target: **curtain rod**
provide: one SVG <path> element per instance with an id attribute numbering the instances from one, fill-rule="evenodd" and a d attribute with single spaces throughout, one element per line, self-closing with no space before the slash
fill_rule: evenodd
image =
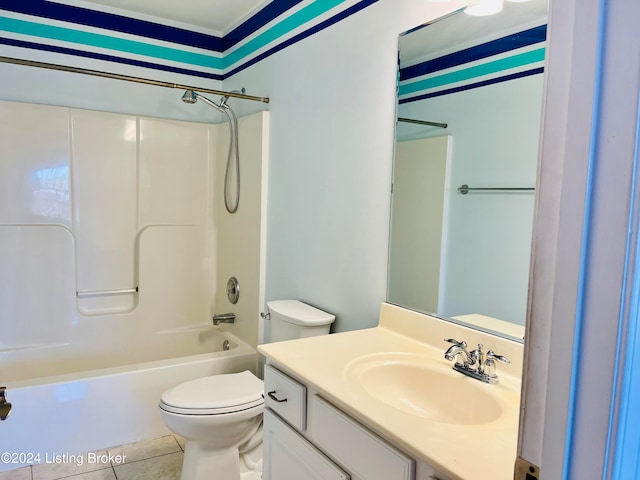
<path id="1" fill-rule="evenodd" d="M 225 96 L 255 101 L 259 101 L 265 103 L 269 103 L 269 97 L 260 97 L 248 95 L 241 93 L 231 92 L 184 85 L 139 77 L 124 75 L 101 71 L 67 66 L 62 65 L 14 58 L 10 57 L 0 56 L 0 62 L 48 69 L 83 74 L 100 77 L 120 80 L 156 86 L 185 90 L 194 90 L 199 92 Z"/>
<path id="2" fill-rule="evenodd" d="M 441 128 L 447 128 L 449 124 L 445 123 L 440 123 L 421 120 L 417 120 L 406 118 L 398 117 L 398 121 L 409 123 L 424 125 L 433 126 Z"/>

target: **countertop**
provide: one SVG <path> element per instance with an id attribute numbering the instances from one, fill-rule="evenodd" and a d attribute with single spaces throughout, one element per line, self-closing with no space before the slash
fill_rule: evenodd
<path id="1" fill-rule="evenodd" d="M 373 328 L 261 345 L 257 350 L 267 357 L 268 362 L 279 366 L 318 390 L 319 394 L 400 449 L 414 458 L 428 463 L 453 479 L 476 480 L 512 480 L 517 447 L 520 391 L 520 374 L 522 367 L 522 344 L 486 334 L 388 304 L 382 304 L 379 325 Z M 487 350 L 491 348 L 499 354 L 508 356 L 512 362 L 510 366 L 498 365 L 499 384 L 490 385 L 464 376 L 463 381 L 472 382 L 499 401 L 503 414 L 496 420 L 488 423 L 465 425 L 438 422 L 405 412 L 374 399 L 351 381 L 346 372 L 350 363 L 364 356 L 386 352 L 400 352 L 424 357 L 425 361 L 451 369 L 451 364 L 442 356 L 448 345 L 442 339 L 451 337 L 466 341 L 470 345 L 482 342 Z M 474 398 L 452 395 L 451 402 L 472 402 Z"/>

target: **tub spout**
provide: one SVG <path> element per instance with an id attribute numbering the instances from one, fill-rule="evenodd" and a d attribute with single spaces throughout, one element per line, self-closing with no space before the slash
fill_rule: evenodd
<path id="1" fill-rule="evenodd" d="M 214 314 L 212 318 L 213 318 L 213 323 L 214 325 L 218 325 L 221 323 L 234 323 L 235 319 L 235 314 L 233 313 L 227 313 L 223 314 Z"/>

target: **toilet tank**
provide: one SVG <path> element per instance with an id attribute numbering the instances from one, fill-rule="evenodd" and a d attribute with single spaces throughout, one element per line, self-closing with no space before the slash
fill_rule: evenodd
<path id="1" fill-rule="evenodd" d="M 278 300 L 267 303 L 270 315 L 270 323 L 269 330 L 271 342 L 295 339 L 329 334 L 331 324 L 335 321 L 335 316 L 304 303 L 297 300 Z"/>

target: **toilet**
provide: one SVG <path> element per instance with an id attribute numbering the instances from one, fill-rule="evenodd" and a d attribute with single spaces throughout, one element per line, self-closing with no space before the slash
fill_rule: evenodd
<path id="1" fill-rule="evenodd" d="M 248 370 L 244 372 L 209 376 L 185 382 L 163 393 L 159 405 L 161 416 L 169 429 L 186 440 L 181 480 L 200 480 L 216 478 L 228 480 L 251 480 L 261 478 L 262 414 L 264 407 L 263 382 Z M 270 322 L 269 333 L 271 342 L 328 334 L 335 316 L 297 300 L 280 300 L 268 302 Z"/>

